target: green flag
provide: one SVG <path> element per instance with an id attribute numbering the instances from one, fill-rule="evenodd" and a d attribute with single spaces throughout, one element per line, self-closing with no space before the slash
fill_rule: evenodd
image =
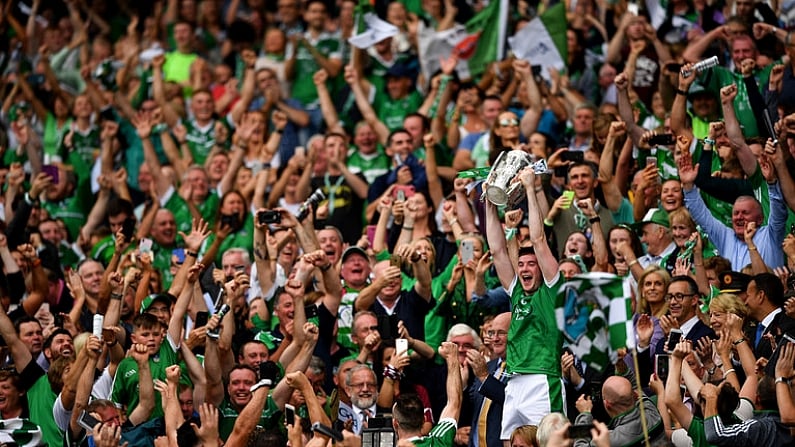
<path id="1" fill-rule="evenodd" d="M 558 291 L 560 307 L 556 308 L 556 317 L 559 329 L 563 332 L 564 339 L 571 351 L 590 367 L 600 372 L 604 370 L 608 364 L 616 362 L 618 348 L 635 348 L 635 338 L 632 318 L 630 285 L 628 279 L 609 274 L 595 272 L 578 275 L 563 285 Z"/>

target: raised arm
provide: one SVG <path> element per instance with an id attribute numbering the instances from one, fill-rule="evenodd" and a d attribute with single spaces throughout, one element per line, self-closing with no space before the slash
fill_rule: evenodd
<path id="1" fill-rule="evenodd" d="M 161 108 L 165 122 L 170 127 L 174 127 L 179 121 L 179 115 L 167 99 L 165 93 L 165 84 L 163 71 L 162 69 L 165 62 L 165 55 L 156 56 L 152 61 L 152 84 L 154 100 L 158 103 Z"/>
<path id="2" fill-rule="evenodd" d="M 355 96 L 356 104 L 365 120 L 373 129 L 378 137 L 379 143 L 386 147 L 388 142 L 389 130 L 384 123 L 380 121 L 376 113 L 371 104 L 367 101 L 367 96 L 364 92 L 355 69 L 350 66 L 346 66 L 344 71 L 345 75 L 345 80 L 350 86 Z"/>
<path id="3" fill-rule="evenodd" d="M 507 290 L 512 284 L 516 276 L 514 266 L 508 254 L 504 232 L 502 228 L 502 223 L 499 217 L 497 209 L 490 201 L 486 201 L 486 232 L 488 244 L 494 261 L 494 265 L 499 279 L 503 287 Z"/>
<path id="4" fill-rule="evenodd" d="M 691 142 L 693 139 L 692 130 L 686 127 L 687 105 L 687 94 L 692 84 L 696 78 L 696 72 L 691 64 L 687 64 L 682 67 L 679 76 L 678 87 L 671 110 L 671 129 L 674 135 L 678 136 L 681 135 L 687 136 Z M 684 75 L 685 72 L 689 72 L 687 76 Z"/>
<path id="5" fill-rule="evenodd" d="M 130 423 L 135 426 L 147 421 L 150 417 L 155 406 L 154 386 L 150 369 L 148 347 L 144 344 L 132 344 L 130 351 L 130 355 L 136 362 L 138 369 L 138 375 L 139 383 L 138 387 L 139 397 L 139 403 L 129 416 Z"/>
<path id="6" fill-rule="evenodd" d="M 521 120 L 520 127 L 522 134 L 528 137 L 536 130 L 543 111 L 542 98 L 540 91 L 533 75 L 531 66 L 529 61 L 517 59 L 513 61 L 515 77 L 521 77 L 524 81 L 529 101 L 529 106 Z"/>
<path id="7" fill-rule="evenodd" d="M 458 346 L 451 342 L 443 342 L 439 349 L 439 354 L 445 358 L 447 365 L 447 375 L 446 388 L 447 402 L 440 415 L 440 419 L 449 418 L 453 419 L 457 421 L 460 413 L 462 400 L 462 381 L 458 356 Z"/>
<path id="8" fill-rule="evenodd" d="M 738 160 L 746 176 L 752 176 L 756 171 L 758 165 L 756 157 L 747 145 L 738 120 L 736 116 L 733 103 L 738 91 L 736 84 L 731 84 L 721 88 L 720 93 L 720 98 L 723 111 L 726 132 L 734 149 Z"/>
<path id="9" fill-rule="evenodd" d="M 330 132 L 339 133 L 345 133 L 343 128 L 326 83 L 328 79 L 328 73 L 322 68 L 313 75 L 313 79 L 317 92 L 320 106 L 323 117 L 327 127 Z"/>
<path id="10" fill-rule="evenodd" d="M 550 249 L 544 233 L 543 220 L 541 216 L 535 191 L 535 174 L 531 168 L 525 168 L 520 174 L 520 178 L 527 192 L 528 204 L 528 225 L 530 229 L 530 237 L 533 244 L 535 254 L 544 277 L 545 282 L 550 283 L 558 274 L 559 267 L 556 257 Z"/>

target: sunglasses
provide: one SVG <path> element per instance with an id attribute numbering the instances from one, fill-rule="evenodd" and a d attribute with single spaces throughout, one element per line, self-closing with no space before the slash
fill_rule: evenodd
<path id="1" fill-rule="evenodd" d="M 510 119 L 503 119 L 499 120 L 499 123 L 501 127 L 503 127 L 518 126 L 519 122 L 517 119 L 512 118 Z"/>

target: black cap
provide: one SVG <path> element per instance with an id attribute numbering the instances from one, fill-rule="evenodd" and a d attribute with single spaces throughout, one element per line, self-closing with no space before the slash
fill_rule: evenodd
<path id="1" fill-rule="evenodd" d="M 753 278 L 752 276 L 739 272 L 731 271 L 727 271 L 720 274 L 720 293 L 736 293 L 745 292 L 749 283 Z"/>

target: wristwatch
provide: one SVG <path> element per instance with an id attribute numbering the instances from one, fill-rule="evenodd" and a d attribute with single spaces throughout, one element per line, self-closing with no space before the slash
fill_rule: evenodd
<path id="1" fill-rule="evenodd" d="M 789 386 L 791 382 L 792 381 L 784 377 L 777 377 L 775 380 L 775 384 L 782 383 L 783 383 Z"/>

